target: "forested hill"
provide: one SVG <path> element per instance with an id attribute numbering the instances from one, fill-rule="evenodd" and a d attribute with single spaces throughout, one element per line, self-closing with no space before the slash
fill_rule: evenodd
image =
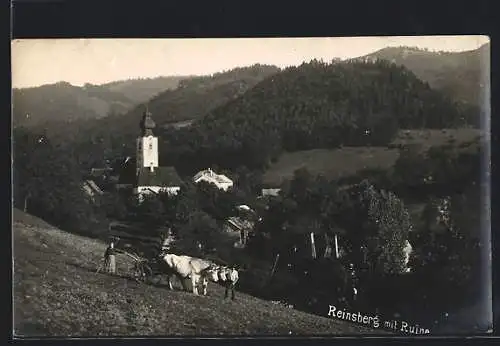
<path id="1" fill-rule="evenodd" d="M 267 77 L 280 71 L 278 67 L 258 64 L 252 66 L 233 69 L 209 76 L 189 77 L 178 82 L 178 88 L 160 93 L 147 103 L 148 110 L 152 113 L 157 126 L 156 133 L 161 135 L 161 128 L 172 122 L 192 119 L 202 117 L 211 110 L 240 96 L 256 84 Z M 67 145 L 77 156 L 80 164 L 84 169 L 95 166 L 103 166 L 105 158 L 112 159 L 117 156 L 133 155 L 135 151 L 135 139 L 139 133 L 139 122 L 147 105 L 141 104 L 125 114 L 113 114 L 100 118 L 91 117 L 78 119 L 61 127 L 59 123 L 40 124 L 34 130 L 47 136 L 55 143 Z M 128 87 L 121 82 L 108 84 L 103 86 L 116 91 L 125 92 Z M 65 110 L 73 107 L 69 104 L 57 106 L 59 116 L 67 114 Z M 161 136 L 159 145 L 165 137 Z M 165 150 L 161 146 L 160 153 Z"/>
<path id="2" fill-rule="evenodd" d="M 98 86 L 88 86 L 87 88 L 74 86 L 66 82 L 60 82 L 53 84 L 45 85 L 38 87 L 13 90 L 13 122 L 15 127 L 20 125 L 29 126 L 39 125 L 48 121 L 72 121 L 78 119 L 85 119 L 96 118 L 104 116 L 110 111 L 114 111 L 118 112 L 126 110 L 131 105 L 131 101 L 123 95 Z"/>
<path id="3" fill-rule="evenodd" d="M 177 154 L 180 161 L 189 161 L 190 154 L 202 166 L 212 162 L 230 168 L 243 164 L 249 167 L 263 166 L 271 159 L 277 157 L 282 150 L 293 151 L 317 148 L 332 148 L 344 145 L 385 145 L 391 141 L 399 128 L 444 128 L 464 126 L 468 115 L 461 112 L 452 101 L 420 80 L 408 69 L 382 60 L 377 62 L 352 61 L 328 64 L 316 61 L 289 68 L 266 79 L 240 97 L 214 110 L 194 124 L 191 128 L 178 131 L 168 131 L 162 136 L 168 142 L 161 152 L 171 159 Z"/>
<path id="4" fill-rule="evenodd" d="M 361 58 L 373 58 L 384 59 L 406 67 L 412 71 L 421 79 L 428 82 L 431 87 L 444 92 L 458 101 L 469 103 L 476 106 L 480 106 L 484 103 L 481 96 L 489 82 L 490 48 L 490 44 L 488 43 L 475 50 L 460 52 L 434 52 L 411 47 L 388 47 L 367 55 Z"/>
<path id="5" fill-rule="evenodd" d="M 169 89 L 176 88 L 180 80 L 187 77 L 160 77 L 151 79 L 140 79 L 120 81 L 102 85 L 95 85 L 87 84 L 82 87 L 74 86 L 66 82 L 45 85 L 38 87 L 18 89 L 13 89 L 13 122 L 15 126 L 36 126 L 53 122 L 71 122 L 82 119 L 94 119 L 104 117 L 112 113 L 125 113 L 135 105 L 145 101 L 162 91 Z"/>
<path id="6" fill-rule="evenodd" d="M 134 105 L 145 102 L 156 95 L 167 90 L 171 90 L 176 89 L 182 80 L 192 78 L 192 76 L 165 76 L 167 77 L 145 78 L 132 79 L 113 82 L 101 85 L 111 91 L 120 93 L 132 101 Z"/>
<path id="7" fill-rule="evenodd" d="M 258 83 L 267 77 L 280 71 L 279 67 L 273 66 L 256 64 L 248 67 L 237 68 L 209 76 L 192 77 L 181 81 L 175 90 L 167 90 L 157 95 L 147 102 L 148 109 L 153 115 L 156 123 L 161 126 L 168 123 L 177 122 L 195 119 L 203 117 L 206 113 L 241 95 Z M 143 104 L 138 106 L 126 115 L 120 117 L 120 123 L 129 126 L 136 132 L 137 123 L 145 109 L 145 105 Z"/>

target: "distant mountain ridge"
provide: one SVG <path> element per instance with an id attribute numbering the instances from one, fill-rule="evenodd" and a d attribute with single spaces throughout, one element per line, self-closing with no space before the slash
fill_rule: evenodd
<path id="1" fill-rule="evenodd" d="M 209 111 L 241 95 L 268 76 L 281 70 L 275 66 L 256 64 L 252 66 L 237 68 L 207 76 L 178 76 L 118 81 L 100 85 L 86 84 L 80 87 L 63 82 L 32 88 L 14 89 L 13 100 L 14 126 L 43 126 L 49 128 L 55 127 L 49 123 L 89 121 L 110 117 L 109 121 L 115 123 L 119 118 L 120 128 L 129 127 L 136 131 L 136 124 L 147 104 L 150 110 L 155 116 L 155 121 L 160 125 L 196 119 L 202 117 Z"/>
<path id="2" fill-rule="evenodd" d="M 101 85 L 101 87 L 105 87 L 111 91 L 121 93 L 135 104 L 145 102 L 162 91 L 176 89 L 182 80 L 193 78 L 194 76 L 166 76 L 168 77 L 160 76 L 162 77 L 150 78 L 138 78 L 112 82 Z"/>
<path id="3" fill-rule="evenodd" d="M 174 76 L 176 77 L 161 77 L 145 79 L 134 79 L 99 85 L 86 84 L 82 87 L 72 85 L 67 82 L 61 82 L 28 88 L 13 89 L 13 126 L 35 126 L 54 121 L 70 122 L 82 119 L 90 119 L 101 118 L 114 113 L 125 113 L 135 105 L 145 101 L 162 91 L 169 89 L 176 88 L 180 80 L 190 77 Z"/>
<path id="4" fill-rule="evenodd" d="M 359 59 L 382 59 L 390 61 L 398 65 L 403 65 L 414 73 L 419 78 L 429 83 L 432 88 L 442 91 L 457 101 L 477 106 L 482 106 L 485 89 L 489 81 L 490 51 L 490 44 L 486 43 L 477 49 L 468 51 L 458 52 L 435 52 L 413 47 L 388 47 L 358 58 Z"/>
<path id="5" fill-rule="evenodd" d="M 262 71 L 253 70 L 254 74 L 245 74 L 248 67 L 239 68 L 209 76 L 173 76 L 150 78 L 139 78 L 112 82 L 100 85 L 85 84 L 81 87 L 62 82 L 30 88 L 13 89 L 13 98 L 14 126 L 32 126 L 55 121 L 71 122 L 75 120 L 101 118 L 111 114 L 129 113 L 137 115 L 137 109 L 133 108 L 150 100 L 149 104 L 160 121 L 164 123 L 191 120 L 202 117 L 207 112 L 245 92 L 270 74 L 281 71 L 277 66 L 256 65 Z M 485 103 L 485 89 L 489 83 L 490 44 L 488 43 L 475 50 L 460 52 L 434 52 L 413 47 L 388 47 L 355 59 L 384 59 L 406 67 L 419 78 L 429 83 L 432 88 L 439 90 L 461 103 L 483 108 Z M 170 93 L 179 86 L 182 88 L 182 92 Z M 217 99 L 213 103 L 210 99 Z"/>
<path id="6" fill-rule="evenodd" d="M 266 78 L 280 71 L 276 66 L 256 64 L 252 66 L 237 68 L 207 76 L 198 76 L 180 81 L 176 89 L 167 90 L 160 93 L 146 102 L 135 107 L 127 113 L 108 117 L 102 120 L 101 128 L 108 128 L 123 135 L 136 135 L 138 130 L 138 122 L 146 108 L 151 112 L 158 127 L 170 127 L 172 123 L 183 123 L 187 124 L 191 121 L 202 118 L 209 112 L 236 99 Z"/>

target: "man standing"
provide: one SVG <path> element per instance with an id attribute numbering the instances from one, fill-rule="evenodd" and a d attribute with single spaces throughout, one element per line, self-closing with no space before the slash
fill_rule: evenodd
<path id="1" fill-rule="evenodd" d="M 351 298 L 352 302 L 355 302 L 357 300 L 358 290 L 357 285 L 358 287 L 358 277 L 356 272 L 354 268 L 354 264 L 353 263 L 349 263 L 350 280 L 350 284 L 352 287 L 352 294 Z"/>
<path id="2" fill-rule="evenodd" d="M 116 240 L 112 239 L 105 252 L 104 257 L 104 267 L 106 272 L 108 273 L 115 274 L 116 272 L 116 261 L 115 257 L 116 253 L 116 250 L 114 246 L 115 245 L 115 241 Z"/>

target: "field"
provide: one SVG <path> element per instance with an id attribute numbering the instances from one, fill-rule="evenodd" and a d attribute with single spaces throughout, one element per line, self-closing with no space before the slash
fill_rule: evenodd
<path id="1" fill-rule="evenodd" d="M 399 156 L 400 151 L 399 147 L 403 145 L 417 147 L 421 150 L 426 150 L 431 147 L 449 144 L 466 144 L 471 142 L 481 135 L 479 130 L 473 129 L 448 129 L 444 130 L 401 130 L 396 139 L 387 147 L 345 147 L 341 149 L 316 149 L 283 154 L 276 163 L 272 164 L 264 175 L 264 183 L 271 185 L 279 185 L 282 181 L 292 179 L 295 170 L 305 167 L 313 174 L 321 174 L 331 178 L 338 178 L 352 175 L 363 169 L 387 169 L 393 166 Z"/>
<path id="2" fill-rule="evenodd" d="M 118 274 L 114 276 L 95 273 L 106 245 L 99 241 L 75 235 L 59 230 L 36 218 L 14 209 L 13 230 L 14 252 L 14 335 L 18 337 L 27 336 L 161 336 L 167 335 L 174 336 L 185 335 L 189 336 L 274 335 L 334 335 L 387 333 L 381 330 L 370 329 L 357 324 L 308 314 L 281 306 L 238 292 L 236 301 L 223 300 L 223 288 L 215 284 L 209 285 L 209 297 L 197 296 L 178 290 L 170 291 L 161 285 L 149 285 L 136 283 L 123 274 L 129 264 L 122 257 L 118 258 Z"/>

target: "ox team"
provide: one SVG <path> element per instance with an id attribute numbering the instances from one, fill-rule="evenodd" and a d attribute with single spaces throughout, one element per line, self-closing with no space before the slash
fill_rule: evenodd
<path id="1" fill-rule="evenodd" d="M 168 252 L 167 239 L 164 239 L 158 258 L 167 277 L 169 289 L 173 290 L 171 279 L 172 275 L 176 276 L 182 284 L 184 290 L 189 290 L 186 286 L 185 280 L 190 278 L 192 283 L 192 290 L 193 294 L 198 295 L 198 287 L 201 283 L 203 291 L 203 295 L 207 295 L 207 287 L 209 281 L 221 283 L 225 288 L 225 298 L 227 298 L 230 290 L 231 292 L 231 299 L 235 300 L 235 286 L 239 279 L 239 274 L 237 268 L 218 265 L 210 261 L 194 257 L 183 255 L 176 255 Z M 104 255 L 104 266 L 106 272 L 114 274 L 116 271 L 115 257 L 116 251 L 114 245 L 116 241 L 113 237 Z M 102 269 L 99 267 L 98 272 Z"/>
<path id="2" fill-rule="evenodd" d="M 219 282 L 225 286 L 225 298 L 229 297 L 227 292 L 231 291 L 231 298 L 235 300 L 235 286 L 239 278 L 238 272 L 235 268 L 231 268 L 218 265 L 210 261 L 198 258 L 182 255 L 176 255 L 162 251 L 159 256 L 164 266 L 168 281 L 168 286 L 172 291 L 173 288 L 170 276 L 174 275 L 178 277 L 182 284 L 184 289 L 187 290 L 185 283 L 186 279 L 191 278 L 193 294 L 198 295 L 198 286 L 202 283 L 203 295 L 207 295 L 207 289 L 208 281 Z"/>

